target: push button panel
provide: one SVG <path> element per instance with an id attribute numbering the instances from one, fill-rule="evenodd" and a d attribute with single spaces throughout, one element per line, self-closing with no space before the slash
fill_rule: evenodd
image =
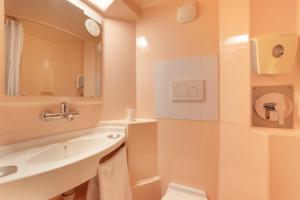
<path id="1" fill-rule="evenodd" d="M 171 100 L 174 102 L 186 102 L 191 101 L 200 102 L 205 100 L 205 80 L 201 79 L 195 79 L 193 80 L 179 80 L 171 81 Z"/>

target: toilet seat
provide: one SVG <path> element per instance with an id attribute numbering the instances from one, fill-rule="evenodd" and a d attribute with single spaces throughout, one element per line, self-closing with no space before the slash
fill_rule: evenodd
<path id="1" fill-rule="evenodd" d="M 189 187 L 173 183 L 170 183 L 170 184 L 166 193 L 162 200 L 208 200 L 205 192 L 204 191 Z"/>

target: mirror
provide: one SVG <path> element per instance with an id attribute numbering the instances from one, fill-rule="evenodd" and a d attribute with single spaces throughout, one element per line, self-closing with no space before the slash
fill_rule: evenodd
<path id="1" fill-rule="evenodd" d="M 5 28 L 6 76 L 5 80 L 6 94 L 11 95 L 36 96 L 57 96 L 94 97 L 100 95 L 100 78 L 101 56 L 101 24 L 86 16 L 83 11 L 76 7 L 67 0 L 5 0 Z"/>

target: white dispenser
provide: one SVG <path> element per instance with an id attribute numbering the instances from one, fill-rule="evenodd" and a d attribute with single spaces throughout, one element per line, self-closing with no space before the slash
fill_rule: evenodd
<path id="1" fill-rule="evenodd" d="M 258 74 L 281 74 L 290 72 L 292 69 L 294 61 L 296 56 L 298 43 L 298 36 L 294 34 L 266 34 L 268 35 L 263 35 L 252 39 L 250 44 L 251 46 L 251 62 L 253 70 Z"/>

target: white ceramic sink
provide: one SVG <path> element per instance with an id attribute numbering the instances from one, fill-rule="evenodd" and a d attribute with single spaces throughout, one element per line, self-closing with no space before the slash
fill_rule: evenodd
<path id="1" fill-rule="evenodd" d="M 29 159 L 28 162 L 34 164 L 40 164 L 54 162 L 67 159 L 87 153 L 93 151 L 97 151 L 98 148 L 104 143 L 104 139 L 74 139 L 76 140 L 71 140 L 64 142 L 51 145 L 47 147 L 42 151 Z"/>
<path id="2" fill-rule="evenodd" d="M 96 175 L 99 162 L 103 157 L 116 149 L 124 143 L 125 139 L 125 129 L 118 127 L 100 127 L 98 128 L 66 133 L 40 139 L 33 140 L 16 144 L 0 147 L 0 168 L 6 166 L 17 166 L 17 172 L 0 178 L 0 199 L 19 200 L 19 199 L 38 200 L 46 200 L 62 193 L 70 189 L 87 181 Z M 120 137 L 108 137 L 114 134 Z"/>

